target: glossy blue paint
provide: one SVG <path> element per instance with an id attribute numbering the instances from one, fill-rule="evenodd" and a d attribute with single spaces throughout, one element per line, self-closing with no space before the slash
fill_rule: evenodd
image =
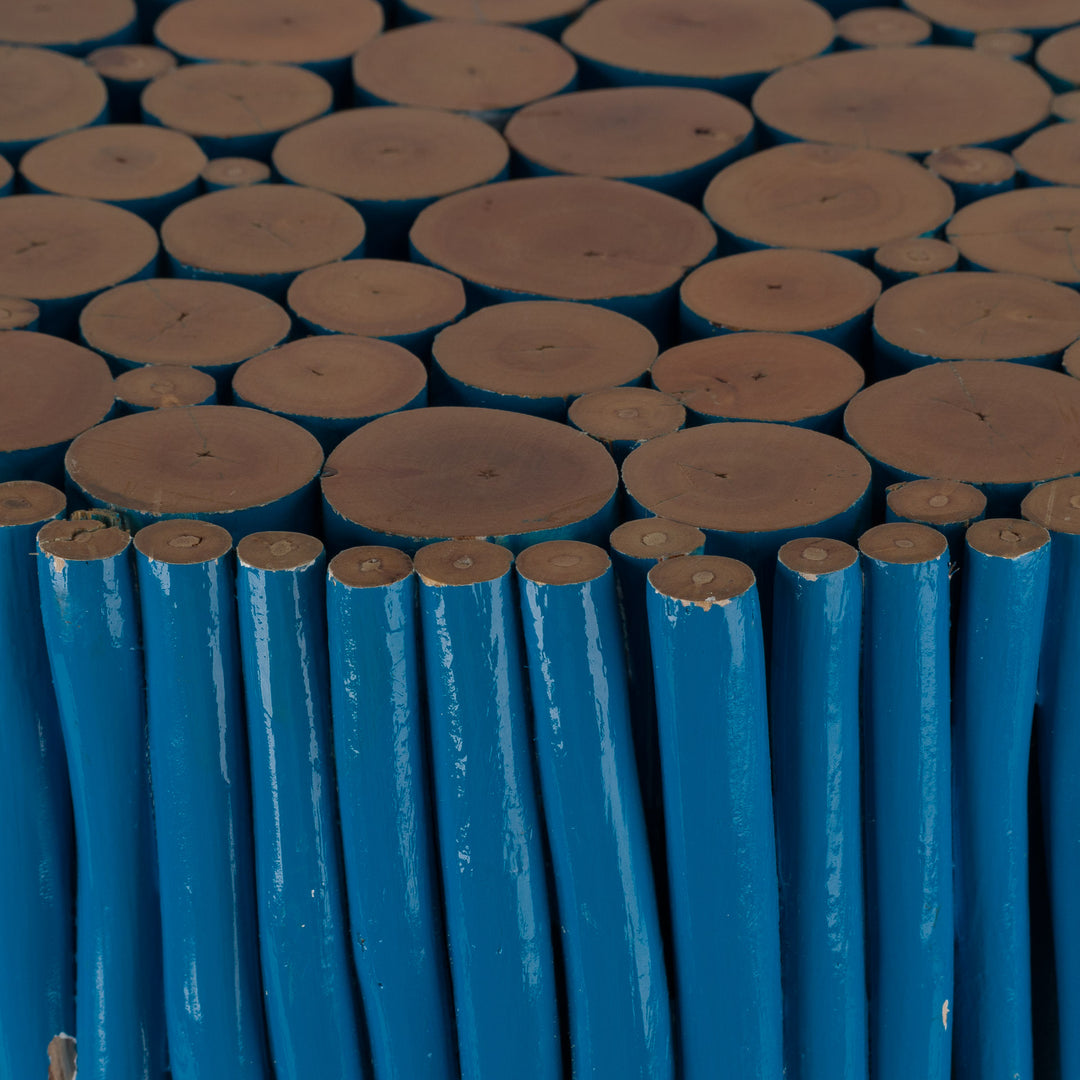
<path id="1" fill-rule="evenodd" d="M 873 528 L 859 539 L 864 577 L 863 684 L 863 745 L 870 1071 L 875 1080 L 948 1080 L 950 1075 L 953 999 L 953 906 L 950 789 L 949 699 L 950 691 L 948 554 L 944 537 L 923 525 L 900 523 Z"/>
<path id="2" fill-rule="evenodd" d="M 1058 1012 L 1058 1045 L 1063 1079 L 1080 1075 L 1080 925 L 1075 916 L 1075 899 L 1080 888 L 1080 789 L 1076 782 L 1080 761 L 1080 726 L 1076 721 L 1076 703 L 1080 689 L 1080 623 L 1074 615 L 1080 608 L 1080 516 L 1077 506 L 1080 487 L 1075 479 L 1055 481 L 1035 489 L 1022 506 L 1025 517 L 1048 529 L 1051 535 L 1048 599 L 1039 669 L 1035 722 L 1039 788 L 1049 897 Z M 1036 998 L 1036 1053 L 1040 1035 Z M 1033 938 L 1038 931 L 1033 895 Z"/>
<path id="3" fill-rule="evenodd" d="M 712 1080 L 719 1076 L 756 1080 L 778 1080 L 782 1075 L 782 1017 L 778 896 L 770 784 L 764 653 L 757 591 L 747 567 L 732 560 L 706 556 L 687 556 L 660 563 L 650 571 L 646 597 L 659 722 L 678 1014 L 679 1055 L 683 1080 Z"/>
<path id="4" fill-rule="evenodd" d="M 525 1068 L 534 1080 L 557 1080 L 562 1074 L 550 911 L 545 880 L 543 830 L 534 778 L 520 629 L 509 551 L 482 542 L 464 541 L 422 548 L 416 559 L 431 732 L 434 792 L 462 1080 L 504 1080 Z"/>
<path id="5" fill-rule="evenodd" d="M 353 954 L 364 1001 L 376 1077 L 380 1080 L 454 1080 L 458 1079 L 457 1049 L 435 843 L 427 719 L 424 711 L 416 580 L 409 557 L 393 548 L 354 548 L 340 554 L 329 566 L 327 597 L 330 680 L 335 755 Z"/>
<path id="6" fill-rule="evenodd" d="M 349 947 L 331 744 L 325 593 L 325 559 L 320 542 L 302 533 L 250 533 L 237 547 L 237 602 L 247 717 L 260 943 L 268 1036 L 275 1076 L 299 1078 L 314 1073 L 349 1080 L 369 1076 L 363 1064 L 366 1053 Z"/>
<path id="7" fill-rule="evenodd" d="M 150 763 L 158 841 L 164 964 L 164 993 L 172 1080 L 265 1080 L 269 1073 L 259 968 L 249 777 L 230 537 L 215 525 L 186 520 L 180 527 L 166 521 L 141 529 L 134 539 L 144 634 Z"/>
<path id="8" fill-rule="evenodd" d="M 956 1063 L 958 1075 L 976 1078 L 1001 1076 L 1029 1080 L 1033 1077 L 1028 859 L 1028 772 L 1037 672 L 1050 569 L 1050 537 L 1040 525 L 996 517 L 982 521 L 968 530 L 955 661 L 955 691 L 953 713 L 956 917 Z"/>
<path id="9" fill-rule="evenodd" d="M 593 545 L 557 542 L 528 547 L 516 559 L 545 822 L 550 842 L 566 976 L 572 1071 L 575 1077 L 609 1077 L 613 1080 L 671 1080 L 674 1064 L 667 981 L 643 806 L 634 756 L 625 659 L 613 571 L 605 551 Z"/>
<path id="10" fill-rule="evenodd" d="M 0 834 L 0 866 L 4 866 L 4 886 L 0 891 L 0 1080 L 15 1080 L 44 1075 L 48 1041 L 60 1031 L 73 1031 L 75 1016 L 72 810 L 65 755 L 39 610 L 39 594 L 34 539 L 38 529 L 63 511 L 65 502 L 61 491 L 33 481 L 0 483 L 0 686 Z"/>
<path id="11" fill-rule="evenodd" d="M 784 999 L 785 1075 L 793 1080 L 859 1080 L 868 1076 L 860 771 L 859 683 L 862 583 L 857 551 L 846 543 L 804 538 L 782 548 L 776 565 L 771 649 L 770 692 L 771 736 L 781 919 L 781 951 Z"/>
<path id="12" fill-rule="evenodd" d="M 76 1012 L 79 1076 L 87 1080 L 110 1080 L 118 1075 L 138 1080 L 162 1080 L 166 1072 L 165 1024 L 162 1006 L 161 930 L 153 817 L 147 764 L 147 731 L 139 611 L 128 533 L 98 520 L 73 520 L 45 525 L 38 536 L 38 565 L 42 618 L 70 775 L 77 857 Z"/>

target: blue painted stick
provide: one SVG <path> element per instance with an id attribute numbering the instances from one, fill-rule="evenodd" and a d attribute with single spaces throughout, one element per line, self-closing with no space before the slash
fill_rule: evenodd
<path id="1" fill-rule="evenodd" d="M 955 666 L 954 731 L 954 858 L 957 895 L 956 942 L 956 1074 L 978 1080 L 1004 1076 L 1024 1080 L 1033 1077 L 1028 860 L 1028 771 L 1037 672 L 1050 568 L 1049 534 L 1041 526 L 1022 520 L 996 518 L 976 523 L 968 531 Z"/>
<path id="2" fill-rule="evenodd" d="M 76 1023 L 80 1078 L 107 1080 L 120 1076 L 138 1080 L 161 1080 L 166 1070 L 165 1025 L 162 1004 L 161 933 L 153 820 L 147 766 L 146 706 L 137 599 L 128 532 L 101 520 L 50 521 L 38 534 L 41 612 L 69 766 L 77 848 Z"/>
<path id="3" fill-rule="evenodd" d="M 268 1068 L 259 968 L 247 753 L 229 532 L 219 526 L 195 520 L 166 520 L 144 527 L 135 538 L 145 649 L 150 762 L 158 840 L 164 958 L 165 1006 L 173 1080 L 266 1080 Z"/>
<path id="4" fill-rule="evenodd" d="M 410 557 L 395 548 L 358 546 L 342 552 L 330 562 L 327 591 L 330 679 L 336 765 L 354 958 L 364 1000 L 376 1076 L 383 1080 L 457 1080 L 459 1074 L 432 814 L 428 733 L 424 710 L 415 578 Z"/>
<path id="5" fill-rule="evenodd" d="M 566 967 L 572 1068 L 574 1077 L 661 1080 L 673 1077 L 673 1050 L 666 974 L 645 820 L 634 757 L 625 661 L 614 579 L 608 555 L 598 546 L 572 541 L 552 541 L 527 548 L 516 558 L 545 818 L 549 833 Z"/>
<path id="6" fill-rule="evenodd" d="M 317 1074 L 347 1080 L 368 1076 L 362 1021 L 350 958 L 331 746 L 325 593 L 325 560 L 321 543 L 313 537 L 292 532 L 261 532 L 248 535 L 237 546 L 237 603 L 247 711 L 260 942 L 268 1035 L 275 1074 L 281 1080 Z"/>
<path id="7" fill-rule="evenodd" d="M 779 551 L 775 577 L 771 661 L 771 722 L 780 897 L 786 1074 L 792 1080 L 856 1080 L 867 1077 L 867 1016 L 865 990 L 863 877 L 860 784 L 859 675 L 862 584 L 857 550 L 838 540 L 808 538 L 789 542 Z"/>
<path id="8" fill-rule="evenodd" d="M 1068 478 L 1038 486 L 1022 501 L 1023 516 L 1046 528 L 1052 536 L 1048 598 L 1040 663 L 1036 719 L 1039 785 L 1042 798 L 1042 823 L 1045 845 L 1058 1006 L 1061 1076 L 1080 1076 L 1080 925 L 1075 916 L 1075 899 L 1080 889 L 1080 788 L 1075 781 L 1080 764 L 1080 726 L 1076 721 L 1076 702 L 1080 693 L 1080 624 L 1074 615 L 1080 608 L 1080 479 Z"/>
<path id="9" fill-rule="evenodd" d="M 953 902 L 951 852 L 949 709 L 949 598 L 947 545 L 944 536 L 921 524 L 893 523 L 872 528 L 859 539 L 864 577 L 863 694 L 868 991 L 871 1074 L 878 1080 L 949 1080 L 951 1059 L 953 978 Z"/>
<path id="10" fill-rule="evenodd" d="M 423 547 L 416 556 L 430 712 L 435 797 L 462 1080 L 502 1080 L 525 1069 L 534 1080 L 554 1080 L 562 1075 L 549 904 L 545 883 L 541 820 L 529 750 L 528 712 L 519 626 L 508 550 L 482 541 L 450 541 Z"/>
<path id="11" fill-rule="evenodd" d="M 647 599 L 659 725 L 679 1022 L 680 1058 L 684 1080 L 729 1076 L 749 1080 L 778 1080 L 782 1075 L 782 1017 L 778 897 L 770 781 L 763 642 L 757 592 L 750 569 L 725 557 L 695 555 L 666 560 L 649 571 Z"/>
<path id="12" fill-rule="evenodd" d="M 62 737 L 49 670 L 45 639 L 37 615 L 39 600 L 34 538 L 40 526 L 64 511 L 63 493 L 36 481 L 12 481 L 0 485 L 0 686 L 0 840 L 0 866 L 4 866 L 4 887 L 0 891 L 0 1080 L 25 1080 L 45 1073 L 47 1045 L 53 1036 L 74 1026 L 74 974 L 73 848 L 70 795 Z"/>

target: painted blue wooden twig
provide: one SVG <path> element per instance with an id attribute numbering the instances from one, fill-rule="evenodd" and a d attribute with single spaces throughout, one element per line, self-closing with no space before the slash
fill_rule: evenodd
<path id="1" fill-rule="evenodd" d="M 549 903 L 545 881 L 542 827 L 531 756 L 521 639 L 509 550 L 481 541 L 450 541 L 421 548 L 416 557 L 430 713 L 435 800 L 462 1080 L 501 1080 L 524 1071 L 537 1080 L 555 1080 L 562 1074 Z"/>
<path id="2" fill-rule="evenodd" d="M 953 911 L 949 720 L 949 600 L 947 543 L 942 535 L 922 524 L 894 523 L 871 528 L 859 541 L 864 576 L 863 689 L 867 935 L 870 1071 L 877 1080 L 949 1080 L 951 1058 L 953 994 Z"/>
<path id="3" fill-rule="evenodd" d="M 361 1013 L 351 962 L 331 745 L 325 592 L 325 557 L 319 540 L 301 533 L 263 532 L 247 535 L 237 546 L 237 604 L 247 712 L 260 943 L 267 1029 L 276 1080 L 299 1080 L 317 1073 L 340 1080 L 359 1080 L 370 1075 Z"/>
<path id="4" fill-rule="evenodd" d="M 673 1051 L 667 981 L 645 819 L 634 757 L 625 660 L 614 577 L 608 555 L 598 546 L 572 541 L 553 541 L 528 547 L 516 558 L 545 822 L 550 842 L 565 960 L 572 1071 L 575 1077 L 658 1080 L 673 1078 Z"/>
<path id="5" fill-rule="evenodd" d="M 49 522 L 38 535 L 41 612 L 69 766 L 77 851 L 76 1022 L 80 1077 L 101 1080 L 122 1076 L 137 1080 L 162 1080 L 166 1070 L 165 1025 L 162 1003 L 161 926 L 158 896 L 154 830 L 147 760 L 147 723 L 138 603 L 128 532 L 102 521 L 92 519 Z"/>
<path id="6" fill-rule="evenodd" d="M 459 1075 L 431 798 L 428 729 L 424 710 L 416 582 L 410 557 L 395 548 L 354 546 L 330 562 L 327 589 L 328 631 L 335 759 L 354 959 L 362 992 L 376 1076 L 381 1080 L 457 1080 Z"/>
<path id="7" fill-rule="evenodd" d="M 981 1080 L 1002 1076 L 1027 1080 L 1034 1076 L 1033 1057 L 1028 879 L 1028 772 L 1037 672 L 1049 578 L 1051 538 L 1043 527 L 1024 520 L 993 518 L 976 523 L 968 531 L 955 664 L 955 694 L 953 711 L 956 910 L 956 1075 Z"/>
<path id="8" fill-rule="evenodd" d="M 779 550 L 775 577 L 770 680 L 770 705 L 780 901 L 786 1075 L 793 1080 L 865 1080 L 868 1070 L 860 772 L 859 687 L 862 582 L 857 550 L 845 543 L 820 537 L 792 541 Z"/>
<path id="9" fill-rule="evenodd" d="M 684 1080 L 729 1076 L 752 1080 L 778 1080 L 782 1075 L 782 1018 L 778 894 L 770 785 L 763 642 L 757 592 L 750 568 L 730 558 L 701 555 L 666 560 L 649 571 L 647 601 L 659 724 L 678 1007 L 679 1054 Z"/>
<path id="10" fill-rule="evenodd" d="M 45 1074 L 47 1044 L 54 1035 L 74 1028 L 74 941 L 72 811 L 63 740 L 49 670 L 46 643 L 39 617 L 39 595 L 34 538 L 39 528 L 62 512 L 66 503 L 61 491 L 35 481 L 11 481 L 0 485 L 0 683 L 4 688 L 0 700 L 0 866 L 4 866 L 4 885 L 0 892 L 0 1080 L 20 1080 Z"/>
<path id="11" fill-rule="evenodd" d="M 1080 479 L 1068 478 L 1035 487 L 1022 504 L 1023 516 L 1048 530 L 1052 536 L 1048 596 L 1041 654 L 1035 722 L 1039 782 L 1049 894 L 1059 1023 L 1059 1045 L 1062 1077 L 1080 1076 L 1080 925 L 1075 916 L 1075 899 L 1080 889 L 1080 788 L 1075 781 L 1080 767 L 1080 726 L 1076 722 L 1076 702 L 1080 696 L 1080 623 L 1074 615 L 1080 608 Z"/>
<path id="12" fill-rule="evenodd" d="M 259 968 L 249 779 L 230 536 L 222 527 L 195 520 L 167 520 L 144 527 L 134 539 L 144 634 L 150 763 L 158 841 L 163 941 L 165 1008 L 173 1080 L 267 1080 L 268 1065 Z"/>

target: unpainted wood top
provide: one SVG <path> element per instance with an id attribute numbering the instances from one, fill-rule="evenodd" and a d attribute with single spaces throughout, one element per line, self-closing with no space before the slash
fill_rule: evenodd
<path id="1" fill-rule="evenodd" d="M 429 20 L 393 29 L 372 39 L 359 49 L 353 59 L 353 78 L 360 88 L 386 102 L 473 112 L 512 109 L 562 91 L 575 76 L 577 65 L 570 53 L 546 36 L 514 26 L 453 20 Z"/>
<path id="2" fill-rule="evenodd" d="M 1052 102 L 1052 112 L 1055 118 L 1068 122 L 1080 120 L 1080 90 L 1072 90 L 1055 95 Z"/>
<path id="3" fill-rule="evenodd" d="M 878 248 L 874 256 L 875 266 L 904 274 L 922 276 L 937 274 L 951 270 L 958 261 L 959 253 L 951 244 L 933 237 L 920 236 L 890 241 Z"/>
<path id="4" fill-rule="evenodd" d="M 824 55 L 779 70 L 765 80 L 753 97 L 753 108 L 762 123 L 800 139 L 923 154 L 946 147 L 982 144 L 1022 134 L 1043 122 L 1049 114 L 1051 91 L 1045 82 L 1028 67 L 990 53 L 952 46 L 923 45 L 876 50 L 855 49 Z"/>
<path id="5" fill-rule="evenodd" d="M 1035 132 L 1013 151 L 1013 156 L 1020 169 L 1032 176 L 1049 184 L 1072 185 L 1080 184 L 1080 124 L 1070 123 L 1055 123 Z"/>
<path id="6" fill-rule="evenodd" d="M 641 442 L 676 431 L 683 427 L 686 417 L 685 407 L 669 395 L 644 387 L 621 387 L 597 391 L 583 395 L 570 404 L 567 417 L 573 425 L 597 439 L 608 442 L 622 441 Z"/>
<path id="7" fill-rule="evenodd" d="M 1055 33 L 1042 42 L 1036 50 L 1034 58 L 1038 67 L 1047 73 L 1074 85 L 1080 82 L 1080 26 L 1073 26 Z"/>
<path id="8" fill-rule="evenodd" d="M 696 527 L 664 517 L 651 517 L 630 520 L 622 523 L 613 530 L 609 538 L 609 544 L 612 550 L 626 556 L 652 562 L 681 555 L 689 554 L 703 547 L 706 540 L 705 534 Z"/>
<path id="9" fill-rule="evenodd" d="M 910 565 L 932 561 L 942 556 L 948 548 L 946 538 L 938 531 L 926 525 L 906 522 L 892 522 L 873 527 L 861 536 L 858 544 L 860 552 L 866 557 L 889 564 Z"/>
<path id="10" fill-rule="evenodd" d="M 49 0 L 45 2 L 4 4 L 0 9 L 0 40 L 6 44 L 48 47 L 80 45 L 109 37 L 126 27 L 135 19 L 135 0 Z"/>
<path id="11" fill-rule="evenodd" d="M 263 162 L 254 159 L 242 157 L 223 157 L 210 160 L 200 174 L 204 181 L 222 187 L 239 187 L 268 182 L 271 177 L 271 168 Z"/>
<path id="12" fill-rule="evenodd" d="M 670 197 L 632 184 L 599 178 L 558 176 L 507 181 L 450 195 L 421 211 L 410 233 L 410 240 L 424 258 L 470 281 L 501 289 L 557 299 L 590 300 L 653 294 L 671 286 L 710 254 L 715 245 L 715 232 L 702 213 Z"/>
<path id="13" fill-rule="evenodd" d="M 1015 162 L 1010 155 L 987 147 L 972 146 L 949 148 L 936 151 L 926 157 L 925 166 L 948 182 L 970 185 L 997 184 L 1008 181 L 1016 172 Z"/>
<path id="14" fill-rule="evenodd" d="M 584 8 L 588 0 L 408 0 L 408 6 L 433 18 L 506 23 L 531 23 L 573 14 Z"/>
<path id="15" fill-rule="evenodd" d="M 740 561 L 726 557 L 705 555 L 685 555 L 659 562 L 649 571 L 648 580 L 651 586 L 663 596 L 703 607 L 707 610 L 715 603 L 722 605 L 746 593 L 756 582 L 751 568 Z"/>
<path id="16" fill-rule="evenodd" d="M 657 356 L 657 341 L 645 327 L 629 318 L 605 308 L 566 301 L 525 301 L 486 306 L 438 333 L 431 355 L 447 374 L 465 384 L 500 393 L 533 398 L 551 397 L 564 398 L 625 384 L 644 376 Z"/>
<path id="17" fill-rule="evenodd" d="M 107 45 L 91 52 L 86 59 L 87 64 L 104 78 L 120 82 L 142 83 L 155 78 L 176 67 L 176 58 L 167 50 L 154 45 L 140 44 Z"/>
<path id="18" fill-rule="evenodd" d="M 214 366 L 238 363 L 281 342 L 290 331 L 291 323 L 287 312 L 278 304 L 256 292 L 223 282 L 170 278 L 130 282 L 100 294 L 86 305 L 79 320 L 83 337 L 91 347 L 134 363 Z"/>
<path id="19" fill-rule="evenodd" d="M 269 572 L 301 569 L 313 563 L 324 550 L 322 542 L 314 536 L 293 531 L 268 531 L 248 534 L 237 543 L 237 558 L 242 565 Z"/>
<path id="20" fill-rule="evenodd" d="M 905 0 L 908 6 L 940 26 L 976 32 L 1006 28 L 1016 28 L 1026 30 L 1046 30 L 1064 26 L 1080 21 L 1080 0 Z"/>
<path id="21" fill-rule="evenodd" d="M 15 330 L 24 328 L 38 318 L 40 313 L 38 305 L 29 300 L 12 296 L 0 296 L 0 330 Z"/>
<path id="22" fill-rule="evenodd" d="M 213 561 L 226 555 L 233 546 L 231 536 L 227 530 L 218 525 L 194 519 L 168 519 L 145 526 L 135 534 L 134 543 L 137 550 L 146 557 L 155 561 L 178 565 L 190 565 Z"/>
<path id="23" fill-rule="evenodd" d="M 133 405 L 149 408 L 167 408 L 189 406 L 202 404 L 215 393 L 216 384 L 213 376 L 195 368 L 178 365 L 146 365 L 121 373 L 115 380 L 114 386 L 117 399 Z"/>
<path id="24" fill-rule="evenodd" d="M 414 571 L 411 556 L 399 549 L 382 546 L 356 546 L 345 549 L 333 558 L 328 565 L 328 574 L 334 579 L 349 587 L 362 588 L 380 587 L 392 584 L 409 576 Z"/>
<path id="25" fill-rule="evenodd" d="M 977 33 L 972 43 L 972 48 L 978 51 L 983 51 L 1009 59 L 1021 59 L 1030 55 L 1034 44 L 1031 34 L 1013 30 L 986 30 Z"/>
<path id="26" fill-rule="evenodd" d="M 432 108 L 388 106 L 351 109 L 326 116 L 288 132 L 279 139 L 273 151 L 274 165 L 284 178 L 355 200 L 431 199 L 490 181 L 506 168 L 510 152 L 504 140 L 491 126 L 471 117 Z"/>
<path id="27" fill-rule="evenodd" d="M 1021 512 L 1023 517 L 1045 528 L 1052 533 L 1080 534 L 1080 476 L 1060 478 L 1034 487 L 1024 499 L 1021 505 Z"/>
<path id="28" fill-rule="evenodd" d="M 66 497 L 63 492 L 48 484 L 31 480 L 15 480 L 0 483 L 0 527 L 19 526 L 48 521 L 64 510 L 66 506 Z"/>
<path id="29" fill-rule="evenodd" d="M 552 540 L 530 546 L 517 555 L 515 562 L 518 571 L 522 577 L 537 584 L 555 586 L 582 584 L 602 576 L 610 567 L 610 558 L 602 548 L 593 544 L 568 540 Z"/>
<path id="30" fill-rule="evenodd" d="M 933 526 L 958 523 L 973 520 L 985 512 L 987 501 L 986 496 L 977 488 L 967 483 L 933 478 L 926 478 L 893 485 L 887 489 L 886 501 L 890 510 L 900 518 Z"/>
<path id="31" fill-rule="evenodd" d="M 1050 533 L 1042 526 L 1030 520 L 1006 518 L 993 518 L 975 522 L 966 531 L 965 538 L 968 546 L 984 555 L 1009 559 L 1017 558 L 1050 544 Z"/>
<path id="32" fill-rule="evenodd" d="M 753 116 L 745 106 L 716 92 L 697 88 L 666 86 L 631 86 L 595 89 L 561 95 L 528 105 L 514 113 L 503 132 L 510 145 L 521 154 L 555 172 L 616 178 L 648 177 L 673 173 L 701 165 L 725 153 L 743 141 L 753 128 Z"/>
<path id="33" fill-rule="evenodd" d="M 47 556 L 66 561 L 95 561 L 113 558 L 125 550 L 131 540 L 130 534 L 124 530 L 95 519 L 49 521 L 41 527 L 37 538 L 40 548 Z"/>
<path id="34" fill-rule="evenodd" d="M 514 558 L 508 549 L 499 545 L 478 539 L 465 539 L 444 541 L 427 545 L 418 550 L 413 561 L 416 572 L 426 586 L 453 586 L 478 584 L 498 579 L 508 573 Z"/>
<path id="35" fill-rule="evenodd" d="M 839 540 L 828 538 L 805 537 L 789 541 L 780 548 L 777 556 L 779 563 L 793 571 L 807 577 L 815 577 L 845 570 L 854 564 L 858 557 L 858 550 L 851 545 Z"/>
<path id="36" fill-rule="evenodd" d="M 396 260 L 364 258 L 333 262 L 304 272 L 295 278 L 288 290 L 288 305 L 296 314 L 327 330 L 377 337 L 414 333 L 449 322 L 461 315 L 466 303 L 464 288 L 458 277 L 433 267 Z"/>
<path id="37" fill-rule="evenodd" d="M 895 7 L 868 7 L 855 9 L 837 17 L 836 28 L 838 36 L 852 45 L 863 47 L 903 46 L 921 44 L 929 39 L 931 32 L 930 23 L 923 17 L 911 11 Z"/>
<path id="38" fill-rule="evenodd" d="M 75 58 L 47 49 L 0 45 L 0 142 L 10 142 L 39 140 L 89 124 L 99 116 L 107 102 L 107 91 L 101 78 L 86 64 Z M 5 5 L 12 10 L 18 5 Z"/>
<path id="39" fill-rule="evenodd" d="M 735 236 L 767 246 L 806 248 L 829 251 L 857 251 L 876 248 L 889 241 L 934 231 L 946 222 L 953 211 L 954 198 L 947 184 L 911 159 L 881 150 L 798 142 L 779 145 L 733 163 L 718 173 L 705 192 L 703 207 L 715 223 Z M 846 55 L 862 52 L 876 56 L 876 50 L 857 50 Z"/>

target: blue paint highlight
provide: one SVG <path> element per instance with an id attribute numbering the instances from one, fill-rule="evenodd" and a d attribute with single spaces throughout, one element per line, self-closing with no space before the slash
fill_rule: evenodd
<path id="1" fill-rule="evenodd" d="M 348 946 L 341 845 L 338 831 L 331 739 L 325 596 L 325 558 L 319 543 L 298 534 L 263 533 L 247 536 L 238 549 L 237 601 L 247 714 L 260 943 L 267 1029 L 275 1076 L 289 1078 L 316 1074 L 343 1080 L 368 1077 L 362 1020 Z M 290 568 L 266 569 L 259 556 L 291 543 L 310 559 Z"/>
<path id="2" fill-rule="evenodd" d="M 844 545 L 845 567 L 832 563 L 818 575 L 813 570 L 826 564 L 799 557 L 800 550 L 825 551 L 809 538 L 783 550 L 776 566 L 770 675 L 773 778 L 780 896 L 786 1076 L 794 1080 L 858 1080 L 868 1075 L 860 767 L 859 681 L 862 583 L 857 551 Z"/>
<path id="3" fill-rule="evenodd" d="M 604 567 L 598 576 L 570 584 L 547 584 L 529 578 L 547 545 L 526 549 L 517 565 L 544 814 L 550 843 L 566 970 L 572 1069 L 575 1077 L 664 1080 L 673 1076 L 673 1053 L 667 983 L 646 826 L 633 749 L 625 661 L 613 573 L 604 552 L 594 546 L 555 544 L 555 550 Z"/>
<path id="4" fill-rule="evenodd" d="M 387 548 L 362 548 L 346 551 L 330 565 L 327 592 L 330 674 L 335 756 L 353 952 L 367 1016 L 375 1073 L 379 1080 L 458 1080 L 457 1049 L 435 843 L 427 721 L 424 709 L 416 580 L 407 557 Z M 397 560 L 403 565 L 394 581 L 380 571 Z M 371 584 L 357 583 L 365 571 L 346 572 L 366 564 Z"/>
<path id="5" fill-rule="evenodd" d="M 162 1004 L 161 937 L 153 815 L 147 766 L 147 731 L 139 613 L 128 533 L 95 521 L 74 521 L 45 527 L 39 541 L 38 566 L 43 623 L 69 768 L 77 852 L 76 1025 L 79 1076 L 85 1080 L 112 1080 L 117 1076 L 141 1080 L 162 1080 L 166 1067 L 165 1026 Z M 108 553 L 99 555 L 77 540 L 83 530 L 101 533 L 110 541 Z M 40 1064 L 30 1075 L 43 1075 Z"/>
<path id="6" fill-rule="evenodd" d="M 1034 1076 L 1032 1022 L 1030 923 L 1028 884 L 1028 771 L 1037 673 L 1050 569 L 1050 539 L 1041 527 L 1008 519 L 989 519 L 968 531 L 955 664 L 954 733 L 954 855 L 957 896 L 956 943 L 956 1064 L 958 1075 L 975 1078 L 1007 1077 L 1029 1080 Z M 1016 558 L 981 550 L 985 537 L 1015 535 Z"/>
<path id="7" fill-rule="evenodd" d="M 62 493 L 28 481 L 0 485 L 0 686 L 0 856 L 5 881 L 0 891 L 0 1080 L 18 1080 L 44 1076 L 47 1070 L 46 1048 L 52 1036 L 74 1028 L 74 846 L 71 803 L 65 754 L 39 609 L 39 592 L 34 539 L 39 527 L 64 509 Z"/>
<path id="8" fill-rule="evenodd" d="M 950 792 L 949 702 L 950 698 L 948 553 L 943 536 L 933 542 L 933 530 L 912 524 L 896 535 L 906 542 L 913 536 L 939 554 L 917 554 L 918 562 L 900 562 L 912 548 L 898 547 L 889 533 L 887 545 L 871 544 L 876 529 L 860 540 L 864 578 L 863 683 L 864 784 L 870 1071 L 875 1080 L 947 1080 L 950 1076 L 953 1000 L 953 901 Z"/>
<path id="9" fill-rule="evenodd" d="M 145 650 L 150 761 L 158 839 L 164 960 L 165 1006 L 173 1080 L 267 1080 L 268 1070 L 257 937 L 250 794 L 233 572 L 230 557 L 224 553 L 190 564 L 167 562 L 138 551 L 147 534 L 144 530 L 135 539 Z M 215 536 L 213 527 L 193 523 L 191 532 L 203 544 L 228 551 L 228 541 Z"/>
<path id="10" fill-rule="evenodd" d="M 562 1074 L 550 914 L 545 880 L 542 826 L 533 772 L 519 619 L 508 558 L 505 570 L 492 579 L 473 584 L 439 585 L 420 579 L 420 603 L 431 729 L 434 789 L 462 1080 L 505 1080 L 525 1067 L 534 1080 L 557 1080 Z"/>

